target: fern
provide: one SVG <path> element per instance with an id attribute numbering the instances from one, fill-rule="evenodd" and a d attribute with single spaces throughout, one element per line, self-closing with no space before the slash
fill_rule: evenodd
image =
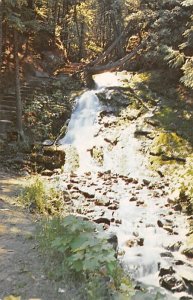
<path id="1" fill-rule="evenodd" d="M 193 0 L 184 0 L 182 3 L 182 5 L 186 6 L 190 6 L 193 5 Z"/>
<path id="2" fill-rule="evenodd" d="M 182 83 L 183 83 L 188 87 L 193 88 L 193 58 L 189 59 L 188 59 L 185 63 L 181 69 L 183 70 L 184 74 L 184 76 L 180 79 Z"/>
<path id="3" fill-rule="evenodd" d="M 182 67 L 183 63 L 184 65 L 185 59 L 185 55 L 179 51 L 178 50 L 174 50 L 170 47 L 168 47 L 168 53 L 165 57 L 164 60 L 168 62 L 169 66 L 173 68 L 177 68 Z"/>

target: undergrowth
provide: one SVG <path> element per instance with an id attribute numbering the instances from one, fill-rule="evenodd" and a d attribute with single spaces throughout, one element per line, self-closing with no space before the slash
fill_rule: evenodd
<path id="1" fill-rule="evenodd" d="M 105 233 L 100 226 L 95 224 L 92 222 L 73 215 L 69 215 L 64 218 L 55 218 L 42 222 L 37 232 L 37 239 L 39 243 L 41 251 L 47 256 L 49 262 L 48 265 L 49 275 L 56 279 L 63 279 L 70 278 L 82 285 L 81 293 L 83 293 L 82 299 L 109 299 L 120 289 L 123 278 L 127 285 L 128 299 L 130 299 L 129 294 L 131 291 L 131 284 L 129 280 L 126 280 L 122 270 L 115 256 L 115 251 L 109 242 Z"/>
<path id="2" fill-rule="evenodd" d="M 49 184 L 49 183 L 46 179 L 42 180 L 38 175 L 33 181 L 32 183 L 27 186 L 23 188 L 19 197 L 20 202 L 31 210 L 36 211 L 42 214 L 57 215 L 61 214 L 60 215 L 64 213 L 66 208 L 65 205 L 65 199 L 67 196 L 67 194 L 59 190 L 58 190 Z"/>

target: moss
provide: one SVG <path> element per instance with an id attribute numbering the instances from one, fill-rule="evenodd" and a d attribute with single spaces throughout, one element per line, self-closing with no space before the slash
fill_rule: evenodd
<path id="1" fill-rule="evenodd" d="M 103 165 L 104 158 L 103 149 L 100 147 L 93 147 L 91 152 L 92 152 L 91 154 L 93 158 L 97 163 L 100 167 L 101 166 Z"/>

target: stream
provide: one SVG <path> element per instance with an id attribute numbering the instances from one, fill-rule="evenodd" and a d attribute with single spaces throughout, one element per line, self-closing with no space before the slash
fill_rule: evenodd
<path id="1" fill-rule="evenodd" d="M 131 111 L 136 117 L 132 119 L 124 117 L 125 122 L 122 122 L 124 114 L 129 113 L 125 104 L 118 114 L 111 103 L 113 88 L 122 87 L 125 79 L 128 80 L 131 75 L 125 72 L 118 73 L 107 73 L 95 76 L 96 90 L 86 91 L 79 97 L 69 123 L 67 132 L 64 138 L 60 140 L 61 147 L 65 148 L 66 156 L 66 163 L 64 167 L 64 173 L 60 176 L 63 189 L 68 190 L 73 200 L 74 212 L 84 215 L 98 223 L 102 223 L 107 230 L 116 234 L 118 238 L 118 256 L 124 268 L 130 275 L 136 284 L 145 286 L 153 296 L 159 291 L 165 299 L 193 299 L 188 281 L 190 276 L 192 281 L 192 262 L 180 253 L 185 246 L 188 227 L 186 216 L 175 209 L 169 194 L 169 178 L 159 176 L 157 172 L 150 170 L 147 150 L 153 140 L 145 137 L 139 137 L 135 134 L 138 128 L 144 128 L 144 120 L 154 113 L 155 107 L 141 114 L 131 107 Z M 100 93 L 107 95 L 108 103 L 100 101 Z M 74 157 L 76 157 L 77 165 L 74 170 Z M 145 297 L 132 299 L 151 299 Z"/>

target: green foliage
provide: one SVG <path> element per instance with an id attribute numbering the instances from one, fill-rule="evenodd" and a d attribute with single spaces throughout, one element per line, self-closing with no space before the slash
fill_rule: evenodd
<path id="1" fill-rule="evenodd" d="M 35 210 L 41 213 L 54 215 L 61 214 L 65 211 L 64 202 L 64 196 L 62 192 L 57 190 L 53 187 L 45 180 L 44 181 L 37 176 L 29 186 L 24 187 L 19 197 L 19 201 L 26 206 L 30 207 Z"/>
<path id="2" fill-rule="evenodd" d="M 120 288 L 121 284 L 124 281 L 131 291 L 131 284 L 130 280 L 126 278 L 115 257 L 115 251 L 112 246 L 108 241 L 107 235 L 101 226 L 77 216 L 69 215 L 64 218 L 54 218 L 51 220 L 47 220 L 41 223 L 37 231 L 37 239 L 38 239 L 41 251 L 46 255 L 48 262 L 49 274 L 53 276 L 56 280 L 63 278 L 67 281 L 70 277 L 75 283 L 78 278 L 78 282 L 85 287 L 83 292 L 87 299 L 93 300 L 98 299 L 111 299 L 111 294 Z"/>
<path id="3" fill-rule="evenodd" d="M 189 87 L 193 88 L 193 57 L 192 59 L 188 59 L 184 65 L 183 64 L 182 70 L 184 71 L 184 75 L 181 79 L 181 83 L 182 82 L 188 87 Z"/>
<path id="4" fill-rule="evenodd" d="M 191 155 L 187 157 L 185 165 L 181 166 L 179 166 L 175 172 L 174 177 L 174 178 L 175 188 L 174 186 L 175 191 L 179 190 L 179 193 L 181 193 L 185 195 L 190 199 L 191 199 L 193 205 L 193 155 Z"/>
<path id="5" fill-rule="evenodd" d="M 57 219 L 51 220 L 42 225 L 40 234 L 41 240 L 47 241 L 43 248 L 47 251 L 49 249 L 54 256 L 59 258 L 58 264 L 66 265 L 67 268 L 76 273 L 80 273 L 86 275 L 91 273 L 100 275 L 103 272 L 110 276 L 114 277 L 118 266 L 115 256 L 115 252 L 110 244 L 105 237 L 105 234 L 93 222 L 86 221 L 79 217 L 70 215 L 62 219 Z"/>
<path id="6" fill-rule="evenodd" d="M 169 66 L 173 68 L 177 68 L 181 67 L 184 63 L 185 61 L 185 57 L 183 53 L 181 53 L 178 51 L 168 47 L 168 53 L 165 57 L 164 59 L 168 62 Z"/>

